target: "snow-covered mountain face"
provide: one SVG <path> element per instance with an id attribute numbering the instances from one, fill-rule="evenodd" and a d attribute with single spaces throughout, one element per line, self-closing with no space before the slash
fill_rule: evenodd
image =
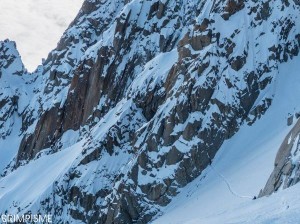
<path id="1" fill-rule="evenodd" d="M 108 1 L 86 0 L 76 18 L 62 37 L 56 49 L 52 51 L 42 65 L 32 75 L 26 72 L 13 42 L 5 41 L 0 43 L 1 92 L 0 101 L 1 138 L 0 143 L 1 168 L 0 191 L 0 212 L 53 214 L 54 223 L 148 223 L 181 192 L 184 187 L 202 174 L 209 165 L 224 142 L 239 133 L 241 125 L 250 126 L 256 123 L 272 105 L 277 89 L 277 78 L 286 74 L 280 74 L 279 65 L 295 61 L 299 52 L 300 34 L 299 1 L 270 0 L 258 1 L 226 0 L 208 1 L 119 0 Z M 285 172 L 278 172 L 275 177 L 284 178 Z M 289 144 L 298 141 L 293 133 Z M 267 194 L 274 192 L 279 188 L 275 185 Z M 293 150 L 293 162 L 299 149 Z M 268 181 L 266 189 L 272 185 Z"/>

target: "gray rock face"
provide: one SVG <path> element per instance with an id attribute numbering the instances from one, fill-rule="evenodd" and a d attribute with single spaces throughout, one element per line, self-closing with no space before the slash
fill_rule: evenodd
<path id="1" fill-rule="evenodd" d="M 289 187 L 299 182 L 300 180 L 299 160 L 300 140 L 299 141 L 300 133 L 300 120 L 298 120 L 292 129 L 285 138 L 280 147 L 276 156 L 274 167 L 274 169 L 269 178 L 264 189 L 260 192 L 259 197 L 269 195 L 275 192 L 280 188 L 284 189 Z"/>
<path id="2" fill-rule="evenodd" d="M 179 191 L 198 176 L 209 164 L 225 140 L 231 138 L 245 122 L 251 125 L 264 114 L 272 102 L 273 77 L 277 75 L 278 65 L 292 59 L 299 53 L 300 33 L 295 15 L 300 6 L 294 3 L 281 8 L 270 5 L 268 1 L 175 1 L 120 1 L 99 1 L 87 0 L 76 18 L 64 34 L 57 47 L 35 73 L 26 75 L 24 70 L 22 77 L 31 76 L 23 85 L 29 87 L 29 96 L 20 110 L 20 97 L 7 97 L 0 100 L 0 111 L 7 110 L 5 122 L 12 117 L 12 111 L 17 111 L 22 124 L 19 132 L 22 139 L 16 159 L 8 168 L 3 176 L 34 160 L 68 150 L 80 151 L 72 163 L 36 201 L 17 209 L 45 214 L 51 212 L 55 223 L 75 222 L 79 220 L 85 223 L 149 223 L 162 207 L 166 206 Z M 265 43 L 267 38 L 272 38 L 277 41 Z M 70 132 L 76 136 L 71 143 Z M 248 18 L 242 23 L 239 18 Z M 277 14 L 283 15 L 278 20 Z M 10 210 L 13 205 L 7 205 Z"/>
<path id="3" fill-rule="evenodd" d="M 226 20 L 228 20 L 230 16 L 231 16 L 237 12 L 244 8 L 245 4 L 243 0 L 228 0 L 225 8 L 224 9 L 224 14 L 221 16 Z"/>

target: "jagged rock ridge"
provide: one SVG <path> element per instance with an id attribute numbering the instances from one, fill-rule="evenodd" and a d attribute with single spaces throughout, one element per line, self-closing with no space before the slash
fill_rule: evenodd
<path id="1" fill-rule="evenodd" d="M 34 203 L 18 206 L 8 203 L 0 209 L 18 210 L 22 212 L 54 213 L 54 222 L 113 223 L 148 223 L 159 211 L 161 206 L 167 205 L 178 192 L 200 174 L 207 166 L 225 140 L 233 136 L 245 122 L 251 125 L 262 116 L 271 104 L 275 92 L 273 82 L 278 74 L 278 64 L 291 60 L 299 54 L 300 36 L 298 13 L 300 4 L 296 1 L 277 1 L 273 4 L 269 1 L 201 1 L 136 1 L 107 1 L 101 2 L 88 0 L 61 39 L 56 49 L 51 52 L 45 62 L 32 74 L 27 74 L 22 65 L 13 72 L 8 69 L 13 57 L 0 57 L 5 76 L 1 74 L 1 81 L 7 76 L 18 75 L 20 86 L 9 83 L 15 95 L 1 96 L 0 106 L 1 114 L 0 121 L 7 122 L 18 117 L 20 121 L 18 154 L 3 172 L 4 178 L 22 167 L 28 166 L 38 159 L 49 158 L 74 150 L 75 158 L 60 175 L 54 177 L 55 181 L 35 198 Z M 13 133 L 7 129 L 2 135 L 4 141 Z M 1 49 L 10 42 L 1 42 Z"/>

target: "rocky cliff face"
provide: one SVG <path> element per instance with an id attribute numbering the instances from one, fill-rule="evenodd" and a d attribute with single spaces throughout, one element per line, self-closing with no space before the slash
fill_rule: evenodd
<path id="1" fill-rule="evenodd" d="M 11 120 L 17 117 L 22 121 L 17 133 L 21 138 L 16 157 L 2 173 L 3 179 L 40 160 L 73 151 L 71 163 L 54 178 L 52 183 L 30 201 L 2 205 L 1 209 L 54 214 L 54 222 L 113 223 L 148 223 L 159 211 L 161 206 L 167 205 L 178 192 L 200 174 L 207 167 L 224 141 L 234 135 L 243 123 L 252 124 L 261 117 L 272 103 L 272 99 L 277 90 L 272 83 L 278 74 L 278 64 L 291 60 L 299 54 L 300 36 L 298 13 L 300 7 L 298 1 L 243 1 L 229 0 L 207 1 L 197 0 L 193 1 L 131 0 L 98 1 L 86 0 L 76 18 L 64 34 L 56 49 L 51 52 L 45 62 L 32 74 L 27 74 L 14 47 L 0 58 L 1 71 L 0 80 L 19 80 L 9 84 L 12 94 L 1 95 L 0 107 L 1 115 L 0 120 L 7 129 L 1 129 L 3 141 L 11 134 L 10 129 L 14 124 Z M 1 49 L 13 43 L 1 42 Z M 17 61 L 18 66 L 11 66 Z"/>
<path id="2" fill-rule="evenodd" d="M 292 129 L 288 134 L 282 143 L 279 149 L 275 160 L 274 169 L 269 178 L 264 188 L 259 195 L 260 197 L 272 194 L 280 189 L 284 189 L 294 185 L 300 181 L 299 164 L 299 157 L 300 143 L 299 139 L 300 129 L 300 119 L 294 125 Z M 289 122 L 292 122 L 293 116 L 289 117 Z M 296 115 L 297 119 L 298 119 L 298 114 Z"/>

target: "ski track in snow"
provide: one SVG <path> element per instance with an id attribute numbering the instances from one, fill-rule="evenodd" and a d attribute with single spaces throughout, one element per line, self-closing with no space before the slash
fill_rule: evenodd
<path id="1" fill-rule="evenodd" d="M 224 175 L 223 175 L 218 171 L 216 170 L 212 164 L 210 166 L 215 173 L 222 179 L 227 186 L 229 190 L 232 194 L 233 195 L 240 198 L 254 199 L 250 196 L 246 196 L 238 194 L 236 191 L 234 191 L 231 185 L 227 179 L 226 179 Z"/>

